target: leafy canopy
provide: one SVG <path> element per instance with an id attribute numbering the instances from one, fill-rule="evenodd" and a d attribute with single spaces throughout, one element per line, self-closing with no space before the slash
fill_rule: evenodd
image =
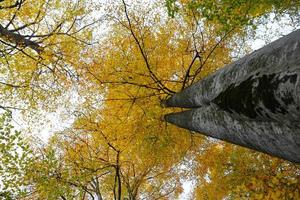
<path id="1" fill-rule="evenodd" d="M 22 180 L 30 185 L 28 194 L 31 199 L 162 199 L 177 199 L 182 194 L 184 181 L 193 181 L 195 185 L 190 194 L 192 199 L 290 199 L 299 197 L 299 166 L 285 161 L 229 144 L 206 138 L 192 132 L 186 131 L 165 123 L 160 118 L 167 110 L 161 107 L 160 102 L 171 94 L 184 88 L 235 59 L 233 56 L 237 49 L 247 53 L 248 48 L 244 41 L 248 33 L 243 30 L 268 13 L 298 12 L 298 4 L 290 1 L 167 1 L 167 6 L 175 18 L 168 18 L 165 7 L 166 0 L 151 2 L 139 1 L 130 3 L 122 1 L 103 5 L 109 27 L 107 34 L 97 45 L 89 46 L 83 41 L 91 41 L 91 29 L 84 29 L 86 22 L 81 20 L 89 15 L 92 8 L 86 1 L 40 1 L 30 4 L 23 3 L 12 8 L 5 8 L 15 2 L 11 2 L 0 8 L 11 15 L 3 15 L 2 25 L 13 18 L 15 11 L 19 17 L 11 21 L 19 20 L 28 25 L 25 32 L 14 31 L 13 25 L 7 26 L 8 35 L 17 34 L 24 37 L 20 43 L 12 37 L 7 38 L 1 35 L 3 49 L 12 48 L 14 53 L 5 52 L 9 64 L 2 60 L 3 66 L 12 69 L 3 83 L 2 91 L 17 91 L 21 96 L 30 101 L 38 99 L 42 105 L 55 107 L 55 99 L 61 107 L 69 105 L 61 94 L 71 86 L 76 86 L 73 94 L 81 97 L 78 108 L 74 111 L 74 123 L 64 130 L 53 134 L 46 144 L 39 144 L 36 139 L 31 142 L 31 150 L 35 156 L 22 171 Z M 24 13 L 26 8 L 32 11 L 28 18 Z M 5 101 L 15 107 L 15 101 Z M 4 140 L 15 140 L 12 135 Z M 34 43 L 26 43 L 24 39 L 27 39 Z M 15 148 L 4 147 L 10 151 Z M 18 84 L 16 89 L 11 83 Z M 30 85 L 23 88 L 20 84 Z M 34 98 L 27 94 L 36 94 Z M 60 91 L 53 95 L 52 91 Z M 46 24 L 50 22 L 50 29 Z M 9 175 L 7 180 L 14 176 Z"/>

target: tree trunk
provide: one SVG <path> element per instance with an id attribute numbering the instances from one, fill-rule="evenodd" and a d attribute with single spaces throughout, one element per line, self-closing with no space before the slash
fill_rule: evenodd
<path id="1" fill-rule="evenodd" d="M 0 38 L 6 41 L 13 43 L 12 47 L 13 46 L 21 46 L 28 47 L 34 50 L 38 53 L 39 53 L 42 51 L 42 47 L 37 43 L 28 39 L 25 37 L 19 34 L 9 30 L 4 27 L 0 24 Z"/>
<path id="2" fill-rule="evenodd" d="M 270 44 L 219 70 L 180 92 L 174 95 L 165 102 L 165 106 L 174 107 L 193 108 L 190 110 L 178 113 L 172 113 L 165 116 L 166 121 L 190 130 L 200 132 L 205 135 L 216 138 L 283 158 L 295 162 L 300 163 L 300 30 L 298 30 Z"/>

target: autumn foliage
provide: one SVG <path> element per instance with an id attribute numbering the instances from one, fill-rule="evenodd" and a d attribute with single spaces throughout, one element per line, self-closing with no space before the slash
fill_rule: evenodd
<path id="1" fill-rule="evenodd" d="M 8 117 L 0 119 L 1 134 L 9 134 L 21 142 L 13 142 L 7 137 L 0 137 L 0 198 L 13 199 L 150 199 L 177 199 L 182 195 L 187 182 L 193 183 L 187 195 L 191 199 L 300 199 L 300 169 L 298 165 L 257 152 L 202 136 L 200 134 L 181 129 L 166 123 L 160 117 L 171 110 L 162 107 L 161 102 L 172 94 L 183 89 L 251 50 L 244 41 L 253 35 L 256 25 L 263 22 L 271 12 L 279 18 L 284 13 L 289 13 L 292 19 L 297 18 L 299 11 L 299 3 L 292 1 L 250 1 L 216 1 L 212 0 L 198 1 L 140 1 L 134 2 L 114 1 L 104 4 L 97 4 L 93 1 L 38 1 L 22 0 L 20 1 L 0 1 L 0 46 L 1 50 L 0 85 L 0 109 L 6 112 L 17 110 L 29 121 L 33 119 L 36 111 L 53 112 L 62 107 L 70 108 L 71 102 L 66 100 L 64 96 L 67 90 L 78 97 L 75 101 L 76 107 L 70 115 L 73 120 L 72 124 L 63 130 L 53 133 L 47 142 L 38 141 L 35 135 L 21 140 L 19 134 L 13 135 L 11 126 L 6 123 Z M 11 156 L 8 152 L 14 150 L 13 145 L 18 145 L 28 151 L 23 160 L 17 157 L 18 162 L 22 162 L 22 173 L 18 173 L 12 168 L 5 172 Z M 3 189 L 1 182 L 9 181 L 9 176 L 14 176 L 15 186 L 23 190 L 12 189 L 11 184 Z M 107 29 L 103 37 L 96 41 L 97 36 L 105 25 Z M 102 12 L 104 20 L 96 19 L 96 13 Z M 293 26 L 298 25 L 295 20 Z"/>

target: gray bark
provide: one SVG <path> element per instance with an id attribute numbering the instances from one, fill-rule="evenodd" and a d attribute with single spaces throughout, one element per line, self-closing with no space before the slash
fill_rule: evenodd
<path id="1" fill-rule="evenodd" d="M 166 121 L 187 129 L 198 132 L 216 138 L 263 152 L 286 159 L 300 164 L 300 30 L 298 30 L 270 44 L 219 70 L 193 85 L 174 95 L 165 102 L 165 106 L 174 107 L 193 108 L 190 110 L 178 113 L 172 113 L 165 116 Z"/>

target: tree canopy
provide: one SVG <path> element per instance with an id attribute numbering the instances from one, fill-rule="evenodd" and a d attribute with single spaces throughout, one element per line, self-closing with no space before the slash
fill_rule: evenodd
<path id="1" fill-rule="evenodd" d="M 196 1 L 171 0 L 141 1 L 109 1 L 97 4 L 96 1 L 16 0 L 14 1 L 0 1 L 0 56 L 0 108 L 2 112 L 9 110 L 18 115 L 24 115 L 26 123 L 36 119 L 36 112 L 58 112 L 62 107 L 72 111 L 68 117 L 74 119 L 70 125 L 61 131 L 48 130 L 51 134 L 48 141 L 40 141 L 37 136 L 28 135 L 13 131 L 11 115 L 6 113 L 0 120 L 0 198 L 25 199 L 119 199 L 178 199 L 187 192 L 190 199 L 300 199 L 299 165 L 244 148 L 202 136 L 196 133 L 181 129 L 164 122 L 160 117 L 171 110 L 161 106 L 161 101 L 178 92 L 239 57 L 251 51 L 245 40 L 255 36 L 255 26 L 268 22 L 268 14 L 273 14 L 277 20 L 290 18 L 289 25 L 295 28 L 299 25 L 299 1 L 257 1 L 216 1 L 212 0 Z M 100 40 L 96 41 L 95 36 L 104 30 L 104 26 L 106 32 Z M 187 191 L 183 189 L 188 182 L 193 186 Z M 32 125 L 30 130 L 40 128 Z M 16 112 L 20 108 L 22 112 Z M 100 15 L 104 18 L 95 17 Z"/>

